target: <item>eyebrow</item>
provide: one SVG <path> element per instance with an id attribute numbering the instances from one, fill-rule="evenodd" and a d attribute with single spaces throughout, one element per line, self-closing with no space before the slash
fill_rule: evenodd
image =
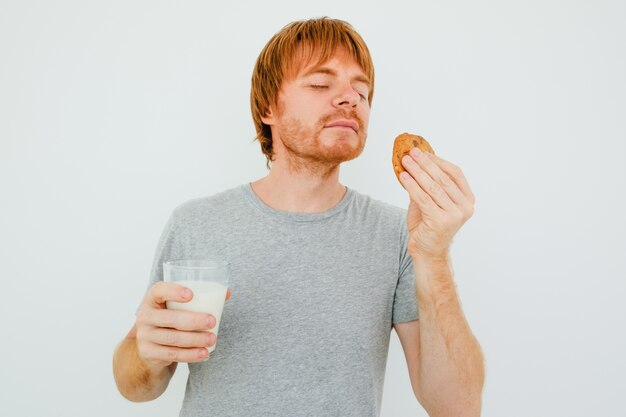
<path id="1" fill-rule="evenodd" d="M 304 74 L 303 77 L 307 77 L 311 75 L 320 73 L 321 74 L 325 74 L 333 76 L 337 76 L 337 72 L 327 67 L 317 67 Z M 370 86 L 370 80 L 365 76 L 360 74 L 352 78 L 353 81 L 358 81 L 363 82 Z"/>

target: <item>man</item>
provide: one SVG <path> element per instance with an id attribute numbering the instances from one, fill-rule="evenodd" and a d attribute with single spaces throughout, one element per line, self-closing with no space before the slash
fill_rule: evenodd
<path id="1" fill-rule="evenodd" d="M 119 391 L 131 401 L 153 400 L 165 390 L 178 362 L 188 362 L 190 372 L 181 416 L 379 416 L 385 366 L 391 328 L 396 329 L 405 353 L 413 392 L 430 416 L 479 416 L 484 372 L 482 352 L 462 313 L 450 268 L 449 249 L 453 236 L 473 212 L 474 197 L 460 169 L 441 158 L 416 154 L 405 158 L 401 181 L 411 198 L 408 212 L 367 197 L 339 183 L 339 163 L 358 157 L 365 144 L 374 83 L 374 69 L 365 43 L 347 22 L 323 18 L 291 23 L 274 36 L 261 53 L 253 73 L 251 102 L 257 133 L 270 173 L 262 179 L 213 196 L 191 200 L 174 210 L 159 241 L 148 291 L 137 314 L 136 323 L 114 353 L 114 374 Z M 171 259 L 214 257 L 230 261 L 232 298 L 225 305 L 216 348 L 207 362 L 207 347 L 216 344 L 215 334 L 202 332 L 215 326 L 215 318 L 205 314 L 165 310 L 165 300 L 189 301 L 193 295 L 178 285 L 162 282 L 162 262 Z"/>

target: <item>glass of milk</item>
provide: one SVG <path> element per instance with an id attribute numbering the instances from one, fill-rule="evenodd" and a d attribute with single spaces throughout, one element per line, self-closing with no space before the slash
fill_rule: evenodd
<path id="1" fill-rule="evenodd" d="M 188 302 L 165 301 L 168 309 L 208 313 L 214 316 L 216 320 L 216 326 L 210 330 L 217 337 L 228 286 L 228 262 L 219 260 L 206 260 L 171 260 L 163 263 L 164 280 L 170 282 L 187 287 L 193 292 L 193 298 Z M 217 342 L 213 345 L 207 348 L 209 352 L 214 352 Z"/>

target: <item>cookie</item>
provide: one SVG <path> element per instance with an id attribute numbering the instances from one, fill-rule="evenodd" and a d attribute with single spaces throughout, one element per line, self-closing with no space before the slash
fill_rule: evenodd
<path id="1" fill-rule="evenodd" d="M 405 170 L 401 162 L 402 158 L 410 152 L 415 147 L 419 148 L 422 152 L 430 152 L 431 154 L 435 154 L 435 152 L 427 141 L 423 137 L 406 133 L 397 136 L 394 142 L 392 160 L 394 171 L 399 182 L 399 175 Z"/>

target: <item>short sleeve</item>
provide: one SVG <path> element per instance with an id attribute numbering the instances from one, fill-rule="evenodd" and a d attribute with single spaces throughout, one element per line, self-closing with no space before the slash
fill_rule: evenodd
<path id="1" fill-rule="evenodd" d="M 163 280 L 163 263 L 170 260 L 183 258 L 181 257 L 182 252 L 177 237 L 176 229 L 177 221 L 177 210 L 174 210 L 170 215 L 160 235 L 154 255 L 149 277 L 148 284 L 146 288 L 146 294 L 156 282 Z"/>
<path id="2" fill-rule="evenodd" d="M 401 230 L 398 279 L 394 297 L 392 320 L 393 323 L 398 323 L 411 321 L 419 319 L 416 289 L 416 284 L 412 258 L 407 251 L 408 234 L 405 220 L 403 218 Z"/>

